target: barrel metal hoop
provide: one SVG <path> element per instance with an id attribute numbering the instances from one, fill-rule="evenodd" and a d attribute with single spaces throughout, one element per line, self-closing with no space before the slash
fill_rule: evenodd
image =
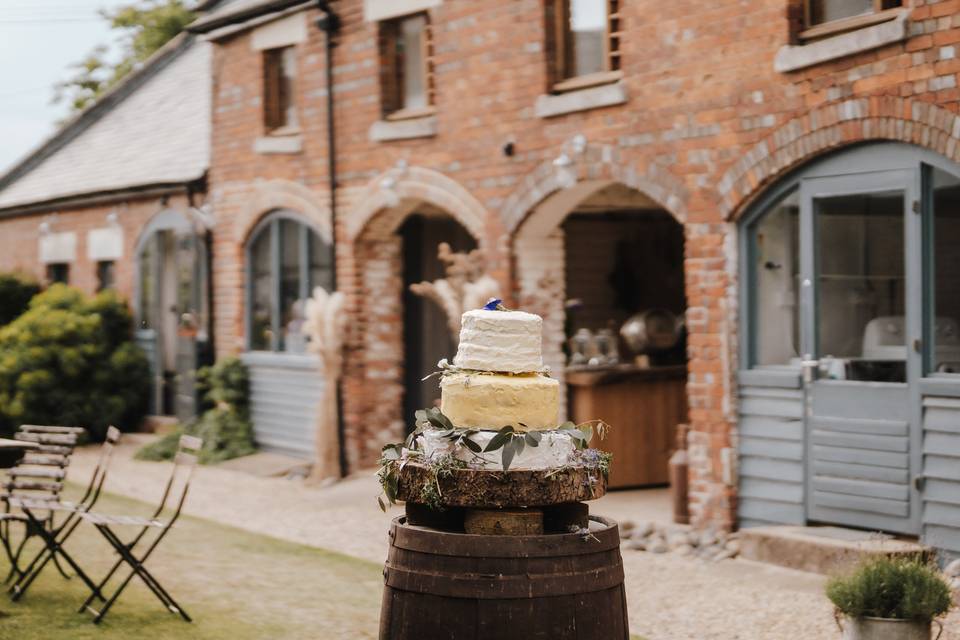
<path id="1" fill-rule="evenodd" d="M 590 532 L 589 537 L 578 534 L 548 534 L 532 536 L 517 536 L 509 537 L 445 532 L 407 525 L 403 516 L 394 519 L 391 529 L 393 547 L 432 555 L 487 558 L 521 558 L 573 556 L 619 549 L 620 543 L 618 527 L 612 520 L 591 515 L 590 520 L 606 525 L 605 529 Z"/>
<path id="2" fill-rule="evenodd" d="M 602 591 L 620 586 L 625 579 L 622 564 L 618 563 L 606 567 L 578 572 L 537 574 L 500 575 L 464 574 L 457 575 L 432 573 L 387 566 L 385 580 L 386 586 L 397 590 L 427 594 L 442 594 L 447 597 L 477 599 L 524 599 L 581 594 Z"/>

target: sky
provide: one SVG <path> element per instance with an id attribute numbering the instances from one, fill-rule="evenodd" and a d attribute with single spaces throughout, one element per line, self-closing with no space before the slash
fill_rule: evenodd
<path id="1" fill-rule="evenodd" d="M 98 44 L 114 44 L 116 36 L 109 31 L 108 22 L 100 17 L 96 10 L 130 4 L 132 0 L 0 0 L 0 175 L 54 133 L 57 121 L 68 115 L 66 104 L 53 105 L 54 84 L 70 75 L 70 65 L 81 60 Z"/>

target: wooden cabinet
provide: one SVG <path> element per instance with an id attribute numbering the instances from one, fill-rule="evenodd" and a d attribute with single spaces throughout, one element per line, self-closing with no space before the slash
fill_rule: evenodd
<path id="1" fill-rule="evenodd" d="M 569 386 L 570 416 L 577 423 L 600 419 L 611 426 L 607 436 L 602 442 L 595 438 L 592 445 L 613 454 L 609 483 L 610 488 L 668 484 L 668 459 L 675 446 L 676 425 L 687 422 L 686 366 L 640 368 L 630 365 L 619 365 L 611 367 L 572 367 L 567 369 L 566 380 Z"/>

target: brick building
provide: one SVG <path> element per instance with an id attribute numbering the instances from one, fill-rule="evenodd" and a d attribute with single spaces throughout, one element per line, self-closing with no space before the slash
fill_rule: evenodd
<path id="1" fill-rule="evenodd" d="M 151 412 L 190 416 L 194 410 L 193 372 L 210 351 L 209 310 L 204 291 L 208 215 L 201 211 L 206 198 L 206 178 L 210 149 L 210 45 L 187 35 L 176 38 L 94 104 L 63 126 L 58 132 L 0 178 L 0 271 L 24 272 L 43 282 L 64 281 L 89 293 L 112 287 L 131 302 L 137 324 L 136 339 L 147 353 L 153 372 Z"/>
<path id="2" fill-rule="evenodd" d="M 325 39 L 315 22 L 326 14 L 311 3 L 267 2 L 230 5 L 196 24 L 215 44 L 214 136 L 211 175 L 213 208 L 232 234 L 216 262 L 217 317 L 217 351 L 245 349 L 244 255 L 239 243 L 271 208 L 296 210 L 336 252 L 337 286 L 351 297 L 350 359 L 344 385 L 346 452 L 351 468 L 372 463 L 381 443 L 404 432 L 405 371 L 411 358 L 408 272 L 432 226 L 481 249 L 512 302 L 536 309 L 547 319 L 546 349 L 555 374 L 563 376 L 564 302 L 591 266 L 580 255 L 585 245 L 602 255 L 617 251 L 586 219 L 593 213 L 622 225 L 625 217 L 673 220 L 683 231 L 692 504 L 695 520 L 720 524 L 825 521 L 921 534 L 942 547 L 958 549 L 957 434 L 947 423 L 953 407 L 949 250 L 952 240 L 949 204 L 959 123 L 956 117 L 955 3 L 801 2 L 770 0 L 705 7 L 700 3 L 493 1 L 334 2 L 339 22 L 332 63 L 337 183 L 335 216 L 331 216 Z M 297 126 L 271 128 L 268 65 L 286 47 L 287 102 Z M 823 355 L 817 383 L 812 361 Z M 827 262 L 836 273 L 814 275 Z"/>
<path id="3" fill-rule="evenodd" d="M 406 285 L 437 274 L 432 255 L 441 239 L 461 249 L 479 248 L 509 302 L 545 316 L 545 353 L 555 376 L 565 377 L 564 343 L 573 324 L 599 331 L 637 311 L 660 307 L 685 316 L 685 359 L 691 510 L 696 523 L 726 526 L 825 522 L 912 534 L 948 551 L 960 552 L 960 378 L 960 309 L 955 309 L 956 198 L 960 164 L 956 42 L 960 40 L 960 2 L 950 0 L 748 0 L 723 3 L 586 0 L 341 0 L 329 3 L 288 0 L 235 0 L 207 13 L 190 28 L 213 45 L 212 131 L 208 199 L 216 224 L 212 233 L 212 331 L 217 354 L 242 353 L 253 371 L 255 420 L 261 442 L 289 452 L 310 450 L 310 401 L 322 385 L 298 335 L 301 301 L 314 285 L 335 286 L 349 297 L 348 365 L 342 385 L 345 459 L 349 470 L 373 465 L 383 443 L 402 437 L 420 376 L 450 345 L 431 307 L 408 293 Z"/>

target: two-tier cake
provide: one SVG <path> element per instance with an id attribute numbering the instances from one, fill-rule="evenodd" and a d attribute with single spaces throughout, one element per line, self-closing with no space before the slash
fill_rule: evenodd
<path id="1" fill-rule="evenodd" d="M 424 429 L 418 439 L 426 459 L 434 460 L 442 456 L 452 456 L 474 468 L 503 469 L 503 455 L 499 448 L 488 451 L 491 442 L 502 428 L 510 426 L 515 433 L 537 432 L 534 438 L 525 440 L 533 446 L 525 446 L 511 458 L 511 469 L 547 469 L 565 466 L 572 462 L 578 447 L 569 430 L 558 431 L 559 397 L 559 381 L 548 376 L 542 360 L 542 318 L 531 313 L 484 308 L 463 313 L 458 351 L 451 366 L 445 366 L 441 380 L 441 411 L 455 429 L 477 431 L 469 436 L 483 451 L 477 451 L 460 445 L 442 430 Z"/>
<path id="2" fill-rule="evenodd" d="M 441 486 L 463 476 L 455 472 L 507 472 L 517 482 L 524 473 L 535 488 L 541 480 L 549 479 L 554 493 L 547 497 L 513 496 L 501 480 L 480 475 L 474 476 L 474 482 L 495 482 L 500 496 L 494 502 L 530 506 L 591 499 L 600 496 L 605 487 L 610 455 L 587 447 L 594 430 L 604 431 L 603 423 L 579 425 L 559 422 L 559 381 L 550 377 L 542 358 L 542 319 L 535 314 L 506 310 L 494 299 L 484 308 L 463 313 L 458 351 L 452 362 L 440 361 L 441 407 L 418 410 L 416 428 L 403 443 L 385 445 L 379 474 L 386 496 L 392 503 L 397 495 L 408 495 L 415 485 L 414 503 L 481 507 L 490 496 L 461 495 L 455 500 Z M 458 483 L 458 492 L 466 486 Z"/>

